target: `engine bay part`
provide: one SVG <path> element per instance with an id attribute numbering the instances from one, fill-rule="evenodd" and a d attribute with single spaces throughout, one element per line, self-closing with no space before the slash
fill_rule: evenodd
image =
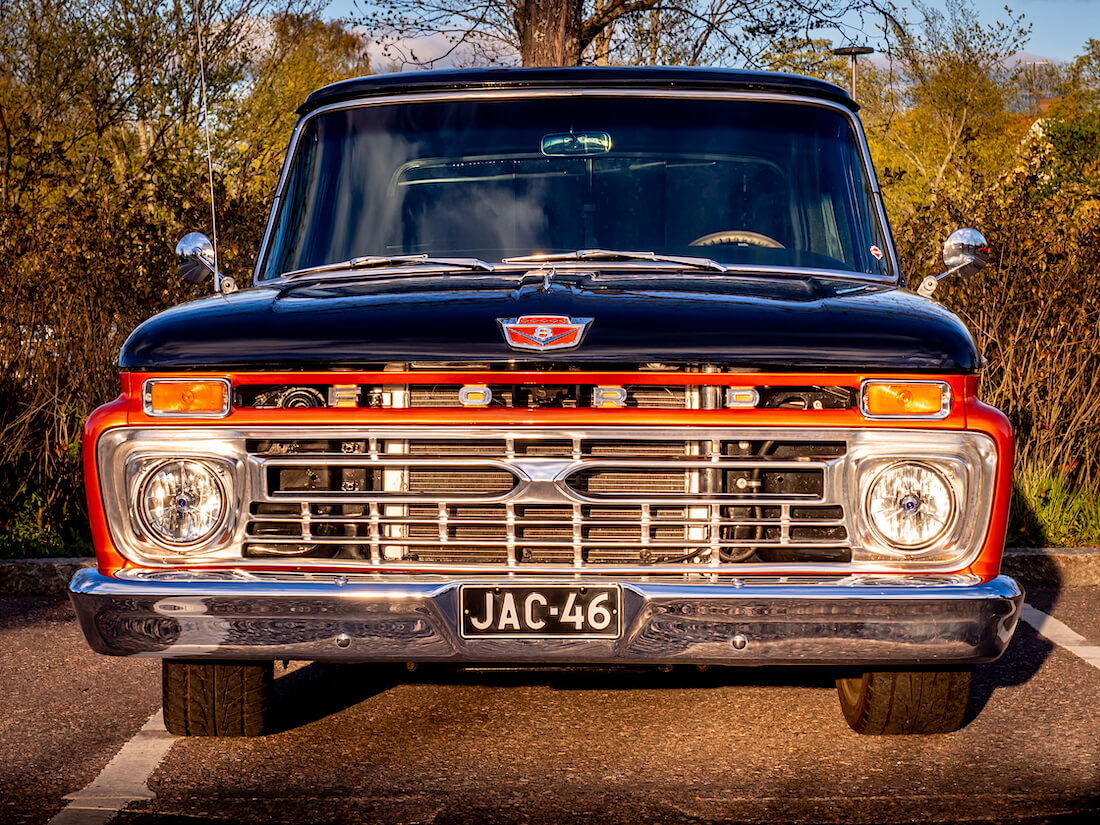
<path id="1" fill-rule="evenodd" d="M 331 388 L 323 385 L 295 386 L 242 385 L 236 389 L 237 407 L 272 408 L 316 408 L 328 406 L 327 394 Z"/>

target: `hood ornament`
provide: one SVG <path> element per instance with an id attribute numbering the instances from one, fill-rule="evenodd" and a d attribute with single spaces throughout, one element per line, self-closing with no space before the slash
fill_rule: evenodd
<path id="1" fill-rule="evenodd" d="M 544 351 L 570 349 L 580 345 L 593 318 L 576 318 L 560 315 L 526 315 L 515 318 L 497 318 L 505 340 L 511 348 L 532 351 Z"/>

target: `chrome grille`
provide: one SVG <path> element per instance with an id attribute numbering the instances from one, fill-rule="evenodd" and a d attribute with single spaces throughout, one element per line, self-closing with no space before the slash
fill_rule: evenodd
<path id="1" fill-rule="evenodd" d="M 851 560 L 841 477 L 847 446 L 843 440 L 786 440 L 722 431 L 663 431 L 652 435 L 641 428 L 610 433 L 551 430 L 447 435 L 447 431 L 376 432 L 358 438 L 249 440 L 246 445 L 256 471 L 244 540 L 244 555 L 358 560 L 384 566 L 498 566 L 507 568 L 693 565 L 720 568 L 748 561 L 825 562 Z"/>

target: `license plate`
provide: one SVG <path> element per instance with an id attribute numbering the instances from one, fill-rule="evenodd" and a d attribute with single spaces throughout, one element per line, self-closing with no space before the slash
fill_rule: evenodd
<path id="1" fill-rule="evenodd" d="M 618 638 L 621 633 L 621 589 L 617 586 L 578 586 L 572 585 L 506 586 L 461 585 L 459 602 L 461 635 L 466 638 Z"/>

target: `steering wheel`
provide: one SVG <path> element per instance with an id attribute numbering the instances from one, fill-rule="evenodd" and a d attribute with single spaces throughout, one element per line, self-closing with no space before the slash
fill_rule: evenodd
<path id="1" fill-rule="evenodd" d="M 704 235 L 692 241 L 689 245 L 702 247 L 726 244 L 742 244 L 769 248 L 784 249 L 784 245 L 772 238 L 763 234 L 746 230 L 723 230 Z"/>

